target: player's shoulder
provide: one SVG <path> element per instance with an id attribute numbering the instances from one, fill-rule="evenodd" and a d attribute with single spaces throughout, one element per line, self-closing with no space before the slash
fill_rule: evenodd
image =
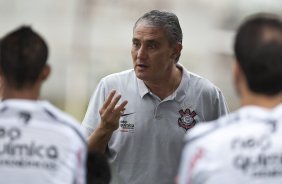
<path id="1" fill-rule="evenodd" d="M 276 106 L 273 110 L 273 113 L 275 117 L 280 118 L 281 122 L 282 120 L 282 103 L 280 103 L 280 104 Z"/>
<path id="2" fill-rule="evenodd" d="M 223 129 L 227 129 L 235 123 L 237 123 L 237 113 L 238 112 L 226 115 L 225 115 L 215 120 L 211 121 L 204 122 L 200 122 L 188 132 L 187 133 L 185 137 L 185 141 L 189 141 L 189 143 L 193 142 L 197 142 L 197 141 L 207 137 L 209 136 L 213 136 L 216 132 L 216 134 L 219 134 L 226 131 Z"/>
<path id="3" fill-rule="evenodd" d="M 229 136 L 233 135 L 235 129 L 238 137 L 242 131 L 245 134 L 253 134 L 254 126 L 258 131 L 258 129 L 263 130 L 267 128 L 272 122 L 277 120 L 280 121 L 281 117 L 282 110 L 282 106 L 280 105 L 272 109 L 266 109 L 261 107 L 255 106 L 246 106 L 242 107 L 236 111 L 227 115 L 223 116 L 216 120 L 208 122 L 200 122 L 186 134 L 185 139 L 186 141 L 189 140 L 189 142 L 196 141 L 206 137 L 218 137 L 218 135 L 224 134 Z"/>
<path id="4" fill-rule="evenodd" d="M 57 121 L 59 125 L 68 127 L 81 137 L 84 142 L 85 140 L 85 134 L 82 129 L 79 122 L 72 116 L 64 112 L 47 101 L 41 101 L 41 103 L 44 108 L 44 109 L 48 115 L 54 119 L 54 121 Z"/>
<path id="5" fill-rule="evenodd" d="M 5 107 L 6 109 L 5 105 L 1 99 L 0 104 L 0 112 L 2 112 Z"/>
<path id="6" fill-rule="evenodd" d="M 86 143 L 85 137 L 86 137 L 81 128 L 78 122 L 73 117 L 62 111 L 53 105 L 49 102 L 44 100 L 34 100 L 14 99 L 10 99 L 4 101 L 0 103 L 0 111 L 3 115 L 1 113 L 1 118 L 5 117 L 10 118 L 16 118 L 19 116 L 28 117 L 33 120 L 30 126 L 42 124 L 42 128 L 46 126 L 52 129 L 53 128 L 61 131 L 67 134 L 67 131 L 71 135 L 77 134 L 79 139 Z M 13 121 L 16 122 L 18 121 Z"/>
<path id="7" fill-rule="evenodd" d="M 65 112 L 64 112 L 58 108 L 54 106 L 54 105 L 47 101 L 41 101 L 42 106 L 44 107 L 46 112 L 50 114 L 49 115 L 60 121 L 63 121 L 71 123 L 77 123 L 77 120 L 73 117 Z"/>

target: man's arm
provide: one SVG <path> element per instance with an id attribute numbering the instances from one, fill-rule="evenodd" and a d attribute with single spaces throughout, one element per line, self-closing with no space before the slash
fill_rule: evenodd
<path id="1" fill-rule="evenodd" d="M 117 105 L 117 104 L 121 97 L 121 95 L 117 95 L 115 98 L 115 95 L 116 91 L 111 91 L 110 95 L 109 96 L 104 103 L 99 112 L 101 119 L 99 125 L 95 128 L 94 132 L 90 135 L 88 142 L 88 149 L 91 151 L 97 151 L 103 153 L 105 152 L 108 143 L 111 137 L 113 132 L 119 127 L 119 119 L 124 110 L 127 103 L 127 101 L 123 101 L 120 105 Z"/>

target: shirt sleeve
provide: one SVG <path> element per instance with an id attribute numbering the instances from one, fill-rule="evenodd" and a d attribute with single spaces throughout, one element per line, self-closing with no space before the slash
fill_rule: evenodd
<path id="1" fill-rule="evenodd" d="M 99 83 L 90 100 L 85 116 L 82 122 L 82 126 L 87 136 L 90 136 L 93 131 L 94 131 L 95 127 L 99 124 L 100 120 L 100 117 L 99 110 L 102 106 L 105 100 L 105 95 L 106 97 L 105 90 L 104 80 L 102 79 Z"/>
<path id="2" fill-rule="evenodd" d="M 229 113 L 229 111 L 228 106 L 224 97 L 221 91 L 218 88 L 217 97 L 216 104 L 214 104 L 218 107 L 216 108 L 217 110 L 217 117 L 218 115 L 217 119 L 218 118 Z"/>
<path id="3" fill-rule="evenodd" d="M 87 148 L 86 144 L 83 144 L 78 150 L 77 148 L 76 157 L 76 170 L 74 171 L 75 181 L 74 183 L 77 184 L 84 184 L 86 183 L 87 167 L 86 169 L 87 155 Z"/>
<path id="4" fill-rule="evenodd" d="M 200 110 L 198 116 L 200 113 L 201 117 L 200 122 L 207 122 L 215 120 L 219 118 L 224 115 L 228 114 L 229 110 L 228 109 L 227 104 L 223 95 L 221 91 L 215 86 L 211 84 L 210 84 L 203 89 L 199 95 L 201 95 L 199 98 L 198 104 L 200 108 Z"/>

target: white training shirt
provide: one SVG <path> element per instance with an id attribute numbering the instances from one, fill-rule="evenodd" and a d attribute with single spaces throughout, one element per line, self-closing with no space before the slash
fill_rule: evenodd
<path id="1" fill-rule="evenodd" d="M 193 129 L 185 138 L 187 144 L 184 149 L 182 157 L 178 176 L 179 184 L 218 184 L 222 183 L 227 184 L 282 184 L 282 104 L 281 104 L 273 109 L 266 109 L 254 106 L 246 106 L 228 116 L 207 124 L 200 124 Z"/>
<path id="2" fill-rule="evenodd" d="M 115 173 L 120 177 L 114 184 L 151 184 L 155 183 L 168 184 L 172 183 L 177 172 L 184 134 L 197 122 L 205 120 L 213 120 L 222 115 L 227 113 L 226 104 L 221 92 L 209 81 L 189 72 L 182 67 L 178 65 L 183 71 L 182 81 L 176 91 L 165 99 L 161 100 L 149 90 L 141 80 L 136 77 L 134 70 L 129 70 L 107 76 L 101 80 L 92 97 L 83 122 L 83 127 L 91 134 L 100 121 L 100 116 L 98 112 L 111 90 L 115 89 L 123 98 L 119 101 L 128 100 L 124 116 L 120 117 L 119 128 L 113 134 L 108 144 L 108 148 L 109 160 Z"/>
<path id="3" fill-rule="evenodd" d="M 13 99 L 0 102 L 0 184 L 86 184 L 86 160 L 87 146 L 85 137 L 78 122 L 73 119 L 46 101 L 41 101 L 21 100 Z"/>

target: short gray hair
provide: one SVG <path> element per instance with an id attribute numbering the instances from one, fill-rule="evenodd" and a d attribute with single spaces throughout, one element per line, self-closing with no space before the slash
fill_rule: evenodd
<path id="1" fill-rule="evenodd" d="M 137 20 L 133 28 L 134 31 L 136 27 L 139 22 L 144 21 L 150 25 L 157 27 L 159 27 L 164 28 L 167 34 L 170 44 L 173 44 L 182 43 L 183 36 L 181 27 L 180 26 L 178 18 L 174 13 L 164 11 L 154 10 L 150 10 L 152 11 L 146 13 Z M 176 63 L 179 59 L 180 55 L 176 58 Z"/>

